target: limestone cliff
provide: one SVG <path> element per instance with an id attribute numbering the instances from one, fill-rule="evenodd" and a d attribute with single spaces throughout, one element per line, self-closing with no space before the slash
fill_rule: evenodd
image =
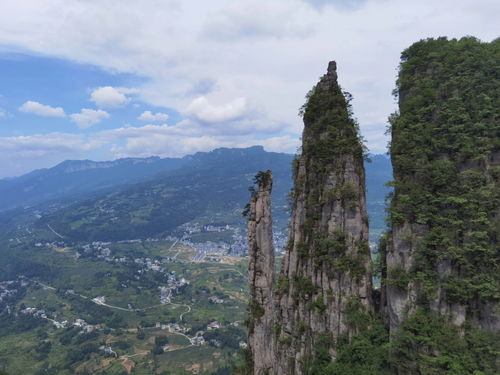
<path id="1" fill-rule="evenodd" d="M 434 39 L 420 41 L 403 52 L 396 92 L 399 98 L 399 111 L 390 118 L 392 138 L 390 148 L 394 172 L 394 191 L 390 207 L 389 232 L 381 239 L 381 303 L 373 315 L 371 269 L 364 184 L 363 153 L 356 122 L 352 118 L 348 94 L 342 92 L 338 84 L 335 61 L 329 64 L 327 73 L 310 92 L 302 110 L 304 125 L 302 150 L 293 165 L 294 183 L 289 242 L 275 287 L 271 290 L 272 271 L 269 227 L 259 233 L 259 202 L 263 199 L 266 185 L 259 184 L 259 191 L 253 196 L 249 226 L 251 294 L 250 347 L 253 357 L 255 374 L 304 375 L 323 373 L 346 373 L 415 375 L 428 374 L 497 374 L 500 284 L 499 220 L 500 216 L 500 140 L 498 66 L 500 39 L 487 44 L 469 37 L 460 40 Z M 381 320 L 387 322 L 389 333 Z"/>
<path id="2" fill-rule="evenodd" d="M 499 42 L 482 43 L 473 38 L 464 38 L 459 41 L 440 38 L 418 42 L 403 52 L 398 82 L 399 112 L 391 118 L 392 143 L 391 148 L 395 189 L 390 212 L 391 231 L 386 252 L 386 271 L 385 290 L 386 310 L 392 336 L 400 341 L 396 344 L 396 369 L 399 374 L 420 374 L 423 368 L 435 368 L 437 361 L 432 361 L 433 356 L 452 356 L 446 352 L 449 348 L 439 333 L 430 331 L 429 327 L 435 322 L 440 326 L 447 324 L 443 337 L 456 331 L 456 336 L 448 341 L 461 342 L 461 337 L 465 337 L 461 357 L 472 354 L 469 334 L 486 339 L 490 333 L 498 333 L 500 322 L 498 316 L 499 254 L 498 250 L 500 202 L 498 180 L 500 176 L 498 142 L 500 131 L 499 123 L 498 76 L 496 65 L 498 61 Z M 413 345 L 410 339 L 413 335 L 426 344 Z M 486 358 L 477 362 L 486 367 L 491 365 Z M 485 370 L 476 366 L 473 370 Z"/>
<path id="3" fill-rule="evenodd" d="M 272 339 L 273 317 L 273 288 L 275 259 L 272 229 L 271 204 L 272 176 L 271 171 L 259 173 L 256 177 L 257 188 L 252 194 L 248 215 L 249 273 L 250 288 L 248 345 L 252 356 L 252 363 L 254 374 L 261 375 L 268 374 L 274 364 L 274 343 Z"/>
<path id="4" fill-rule="evenodd" d="M 310 373 L 316 350 L 321 345 L 333 359 L 336 353 L 336 342 L 341 337 L 347 340 L 358 331 L 356 325 L 351 319 L 354 313 L 372 310 L 371 292 L 372 286 L 365 194 L 365 181 L 362 144 L 359 139 L 357 125 L 351 116 L 349 103 L 337 83 L 336 62 L 330 62 L 326 73 L 308 95 L 308 100 L 303 109 L 304 124 L 302 152 L 294 166 L 294 184 L 292 215 L 288 246 L 277 285 L 274 335 L 276 340 L 275 349 L 276 358 L 273 373 L 290 375 Z"/>

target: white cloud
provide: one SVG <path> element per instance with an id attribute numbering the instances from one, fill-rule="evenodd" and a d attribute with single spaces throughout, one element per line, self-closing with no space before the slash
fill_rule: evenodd
<path id="1" fill-rule="evenodd" d="M 17 175 L 28 172 L 36 168 L 42 168 L 52 166 L 65 159 L 72 158 L 85 158 L 88 152 L 94 150 L 103 145 L 102 140 L 89 138 L 79 134 L 59 133 L 55 132 L 46 134 L 37 134 L 26 136 L 4 137 L 0 137 L 0 149 L 4 151 L 0 153 L 0 178 L 4 177 Z"/>
<path id="2" fill-rule="evenodd" d="M 8 117 L 8 112 L 1 108 L 0 109 L 0 118 L 4 118 Z"/>
<path id="3" fill-rule="evenodd" d="M 104 119 L 106 119 L 110 117 L 109 113 L 101 109 L 97 110 L 83 108 L 80 113 L 71 114 L 70 116 L 72 121 L 76 123 L 78 127 L 83 129 L 88 128 L 99 123 Z"/>
<path id="4" fill-rule="evenodd" d="M 219 147 L 248 147 L 256 145 L 262 145 L 268 151 L 295 153 L 300 143 L 300 139 L 288 136 L 274 137 L 263 139 L 258 139 L 253 137 L 241 136 L 201 135 L 188 135 L 188 136 L 164 126 L 150 126 L 138 128 L 127 128 L 117 129 L 103 134 L 101 139 L 114 140 L 111 150 L 116 158 L 131 157 L 146 157 L 156 155 L 163 157 L 179 157 L 201 151 L 210 151 Z"/>
<path id="5" fill-rule="evenodd" d="M 144 121 L 154 122 L 167 121 L 168 117 L 169 117 L 168 114 L 158 112 L 154 114 L 150 111 L 144 111 L 138 118 L 139 120 Z"/>
<path id="6" fill-rule="evenodd" d="M 100 87 L 92 91 L 91 94 L 90 100 L 95 103 L 98 107 L 103 108 L 117 108 L 126 104 L 131 100 L 124 94 L 136 92 L 134 90 L 125 88 L 116 88 L 109 86 Z"/>
<path id="7" fill-rule="evenodd" d="M 38 134 L 27 136 L 5 137 L 0 137 L 0 149 L 10 152 L 16 153 L 16 157 L 23 157 L 42 156 L 51 153 L 57 153 L 71 151 L 86 151 L 95 148 L 100 142 L 88 142 L 83 135 L 79 134 L 57 133 L 49 133 L 47 134 Z"/>
<path id="8" fill-rule="evenodd" d="M 412 1 L 390 0 L 274 0 L 213 0 L 209 2 L 144 0 L 140 2 L 129 0 L 86 1 L 70 0 L 2 0 L 0 45 L 97 65 L 109 71 L 131 73 L 144 79 L 136 98 L 147 105 L 173 108 L 189 117 L 174 127 L 148 127 L 117 130 L 115 134 L 105 135 L 126 144 L 114 145 L 124 154 L 140 154 L 142 142 L 143 152 L 163 152 L 171 146 L 177 154 L 197 148 L 244 144 L 245 139 L 262 143 L 268 140 L 270 148 L 294 142 L 281 137 L 298 138 L 302 128 L 301 120 L 296 114 L 304 99 L 305 94 L 325 71 L 329 60 L 337 60 L 341 86 L 354 95 L 353 108 L 371 149 L 383 151 L 387 140 L 384 135 L 386 119 L 396 106 L 391 94 L 395 81 L 401 51 L 417 40 L 428 37 L 474 35 L 488 42 L 498 36 L 497 20 L 500 9 L 498 0 L 430 0 Z M 127 104 L 131 92 L 110 86 L 99 105 L 112 107 Z"/>
<path id="9" fill-rule="evenodd" d="M 244 115 L 244 114 L 247 109 L 247 103 L 245 98 L 238 98 L 228 103 L 219 106 L 211 105 L 208 101 L 206 97 L 202 96 L 193 100 L 186 109 L 186 113 L 188 116 L 192 116 L 201 121 L 210 123 L 215 122 L 224 122 L 237 119 Z"/>
<path id="10" fill-rule="evenodd" d="M 201 151 L 209 151 L 218 147 L 247 147 L 255 145 L 263 145 L 269 151 L 295 153 L 300 143 L 299 137 L 287 136 L 280 136 L 261 139 L 256 133 L 245 132 L 229 134 L 222 132 L 213 132 L 208 135 L 196 122 L 184 121 L 175 125 L 147 125 L 140 127 L 131 126 L 101 131 L 92 138 L 97 142 L 110 144 L 115 157 L 143 157 L 157 155 L 164 157 L 178 157 Z"/>
<path id="11" fill-rule="evenodd" d="M 282 136 L 278 137 L 273 137 L 265 139 L 258 141 L 253 141 L 250 143 L 263 145 L 266 151 L 279 152 L 294 154 L 296 153 L 301 144 L 301 142 L 299 138 L 287 136 Z"/>
<path id="12" fill-rule="evenodd" d="M 314 23 L 310 22 L 310 18 L 303 13 L 313 12 L 301 3 L 296 4 L 300 12 L 290 7 L 284 6 L 278 2 L 246 0 L 241 0 L 237 3 L 233 3 L 222 11 L 219 9 L 211 14 L 206 23 L 202 29 L 202 34 L 217 41 L 229 42 L 244 39 L 256 40 L 260 39 L 279 38 L 303 38 L 312 35 L 314 31 Z"/>
<path id="13" fill-rule="evenodd" d="M 19 106 L 19 111 L 34 114 L 39 116 L 50 117 L 65 117 L 66 115 L 62 107 L 52 107 L 48 105 L 45 105 L 35 101 L 26 101 L 20 108 Z"/>

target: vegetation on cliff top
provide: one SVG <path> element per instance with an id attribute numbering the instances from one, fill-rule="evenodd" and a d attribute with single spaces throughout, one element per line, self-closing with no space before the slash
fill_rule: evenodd
<path id="1" fill-rule="evenodd" d="M 432 298 L 439 282 L 444 284 L 449 302 L 469 303 L 480 300 L 498 301 L 500 294 L 499 286 L 498 227 L 495 219 L 500 201 L 498 181 L 500 165 L 492 159 L 499 152 L 500 126 L 498 119 L 500 107 L 497 63 L 500 57 L 500 42 L 482 43 L 473 38 L 450 40 L 440 38 L 418 42 L 403 52 L 397 88 L 400 98 L 400 112 L 391 118 L 392 141 L 391 149 L 395 178 L 395 195 L 392 202 L 390 219 L 392 223 L 412 222 L 426 226 L 429 230 L 420 242 L 416 267 L 408 278 L 420 281 L 426 292 L 421 295 L 427 300 Z M 437 264 L 447 261 L 457 271 L 445 276 L 437 274 Z"/>
<path id="2" fill-rule="evenodd" d="M 399 96 L 400 111 L 390 117 L 392 142 L 390 146 L 395 178 L 389 221 L 392 226 L 408 222 L 427 228 L 418 240 L 416 266 L 408 272 L 398 266 L 388 269 L 383 262 L 376 264 L 376 271 L 382 279 L 382 286 L 390 285 L 403 291 L 418 284 L 417 310 L 407 317 L 400 330 L 393 333 L 390 343 L 388 332 L 379 319 L 363 316 L 372 324 L 349 342 L 337 343 L 337 358 L 332 363 L 327 344 L 318 346 L 310 368 L 316 374 L 385 374 L 394 371 L 401 374 L 430 374 L 477 375 L 494 374 L 497 369 L 495 362 L 497 351 L 494 335 L 480 329 L 469 318 L 461 328 L 448 322 L 447 318 L 430 309 L 430 304 L 440 286 L 445 292 L 447 303 L 463 303 L 467 308 L 467 317 L 476 317 L 481 304 L 499 302 L 498 240 L 499 176 L 498 155 L 500 147 L 498 63 L 500 56 L 500 40 L 485 44 L 469 36 L 459 40 L 442 38 L 421 40 L 403 52 L 395 94 Z M 452 271 L 448 274 L 438 273 L 438 265 L 442 262 L 450 263 Z M 382 238 L 380 251 L 386 251 L 387 236 Z"/>
<path id="3" fill-rule="evenodd" d="M 500 137 L 498 63 L 500 56 L 500 40 L 484 43 L 468 36 L 459 40 L 442 38 L 419 41 L 404 51 L 395 93 L 399 96 L 400 111 L 390 117 L 392 138 L 391 153 L 394 170 L 394 194 L 390 210 L 390 221 L 392 225 L 411 223 L 426 229 L 407 235 L 417 240 L 416 265 L 408 272 L 401 268 L 388 269 L 388 284 L 404 290 L 410 285 L 418 285 L 417 312 L 408 318 L 394 341 L 395 354 L 393 358 L 396 367 L 410 374 L 469 374 L 475 370 L 491 375 L 494 371 L 493 359 L 489 354 L 493 349 L 492 337 L 485 333 L 471 328 L 468 319 L 477 319 L 481 306 L 487 303 L 497 303 L 500 296 L 500 277 L 498 250 L 499 168 L 498 161 Z M 435 299 L 439 288 L 445 292 L 445 301 L 450 304 L 459 303 L 467 307 L 465 336 L 430 310 L 430 302 Z M 440 265 L 448 265 L 450 272 L 443 272 L 438 269 Z"/>

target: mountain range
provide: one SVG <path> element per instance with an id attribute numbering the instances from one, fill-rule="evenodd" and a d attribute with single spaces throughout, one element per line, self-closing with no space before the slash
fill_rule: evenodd
<path id="1" fill-rule="evenodd" d="M 260 146 L 239 149 L 221 148 L 208 152 L 201 152 L 181 158 L 161 158 L 157 157 L 120 159 L 113 161 L 98 162 L 87 160 L 69 160 L 47 169 L 36 170 L 25 175 L 0 181 L 0 210 L 8 217 L 8 210 L 30 207 L 32 209 L 49 202 L 64 203 L 64 207 L 40 218 L 37 223 L 40 228 L 47 225 L 75 240 L 110 240 L 153 236 L 174 230 L 178 226 L 196 219 L 205 223 L 244 225 L 240 212 L 248 200 L 248 188 L 252 183 L 254 175 L 261 170 L 272 169 L 274 177 L 273 209 L 276 225 L 285 229 L 289 217 L 287 197 L 292 185 L 291 164 L 294 156 L 290 154 L 267 152 Z M 386 155 L 370 155 L 371 162 L 366 163 L 369 208 L 374 234 L 380 233 L 384 225 L 384 199 L 389 189 L 383 185 L 392 178 L 390 161 Z"/>

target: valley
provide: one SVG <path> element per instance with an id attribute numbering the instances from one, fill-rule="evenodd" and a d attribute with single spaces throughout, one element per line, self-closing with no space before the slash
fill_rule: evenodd
<path id="1" fill-rule="evenodd" d="M 248 293 L 246 220 L 241 214 L 248 200 L 248 190 L 255 172 L 269 164 L 273 166 L 276 178 L 273 208 L 275 214 L 274 243 L 278 258 L 285 252 L 288 234 L 287 195 L 291 187 L 290 165 L 292 155 L 267 153 L 261 148 L 220 150 L 196 156 L 192 165 L 130 185 L 120 185 L 111 191 L 93 191 L 72 201 L 63 198 L 17 208 L 0 212 L 0 219 L 4 224 L 0 236 L 0 297 L 0 363 L 8 373 L 51 374 L 93 373 L 98 374 L 228 374 L 240 360 L 246 344 L 246 328 Z M 374 219 L 372 249 L 383 227 L 384 184 L 390 177 L 390 165 L 386 156 L 373 156 L 368 169 L 369 192 L 375 196 L 370 214 Z"/>

